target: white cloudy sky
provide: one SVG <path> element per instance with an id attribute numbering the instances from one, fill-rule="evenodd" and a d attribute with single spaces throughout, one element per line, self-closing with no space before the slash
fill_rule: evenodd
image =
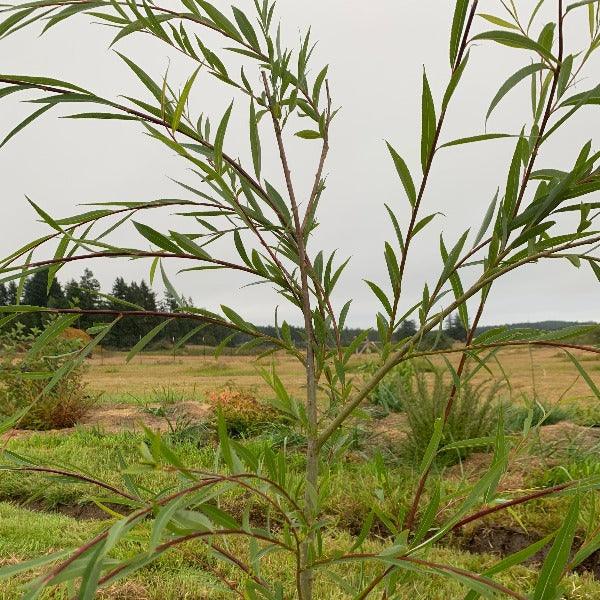
<path id="1" fill-rule="evenodd" d="M 448 78 L 448 30 L 455 2 L 435 0 L 374 0 L 367 3 L 354 0 L 280 0 L 278 13 L 290 45 L 309 24 L 319 42 L 315 64 L 328 63 L 334 101 L 343 107 L 332 133 L 327 190 L 321 205 L 320 227 L 311 247 L 339 248 L 340 255 L 353 256 L 336 298 L 339 303 L 354 298 L 349 324 L 360 326 L 372 325 L 377 302 L 361 280 L 387 281 L 382 242 L 393 235 L 385 214 L 384 202 L 394 207 L 402 224 L 407 222 L 406 203 L 382 140 L 387 139 L 406 157 L 416 178 L 419 163 L 420 91 L 422 69 L 425 64 L 438 105 Z M 1 211 L 0 246 L 1 256 L 44 231 L 23 199 L 26 194 L 55 216 L 70 214 L 77 203 L 114 200 L 147 200 L 180 194 L 168 177 L 189 178 L 184 164 L 145 136 L 137 125 L 61 120 L 52 112 L 0 150 Z M 450 237 L 469 226 L 477 228 L 496 187 L 504 185 L 506 168 L 513 150 L 512 141 L 500 141 L 448 150 L 437 155 L 424 211 L 445 213 L 417 243 L 407 272 L 405 306 L 409 306 L 421 295 L 422 283 L 436 279 L 440 263 L 436 238 L 442 230 Z M 112 33 L 78 16 L 39 38 L 40 28 L 28 29 L 0 42 L 0 71 L 5 73 L 53 75 L 107 95 L 144 93 L 120 60 L 108 47 Z M 483 322 L 494 323 L 548 319 L 600 320 L 597 283 L 588 269 L 577 270 L 555 261 L 515 273 L 495 286 Z M 483 133 L 485 111 L 498 86 L 512 73 L 529 62 L 527 53 L 485 44 L 474 48 L 470 67 L 449 111 L 444 140 Z M 271 322 L 275 303 L 280 303 L 265 286 L 241 287 L 246 281 L 227 273 L 184 275 L 176 280 L 179 289 L 200 305 L 212 309 L 225 302 L 255 322 Z M 572 164 L 580 147 L 599 130 L 600 109 L 583 110 L 570 127 L 553 139 L 540 158 L 539 166 L 560 168 Z M 132 36 L 118 48 L 159 78 L 169 63 L 173 81 L 182 82 L 194 66 L 169 53 L 156 41 Z M 510 95 L 489 123 L 488 130 L 518 133 L 529 117 L 527 85 Z M 201 75 L 194 91 L 195 106 L 218 117 L 230 101 L 232 92 Z M 319 144 L 293 141 L 293 173 L 301 190 L 308 189 Z M 146 275 L 141 262 L 117 261 L 89 264 L 106 288 L 117 274 L 133 280 Z M 230 153 L 247 157 L 246 102 L 239 102 L 239 109 L 225 144 Z M 0 132 L 9 130 L 32 109 L 13 96 L 0 104 Z M 577 52 L 587 41 L 586 12 L 582 11 L 567 27 L 567 52 Z M 598 60 L 581 80 L 580 91 L 597 85 Z M 267 153 L 266 164 L 270 180 L 281 181 L 274 155 Z M 500 13 L 498 0 L 480 2 L 486 12 Z M 157 227 L 165 225 L 164 218 L 149 214 L 145 221 Z M 78 274 L 83 265 L 66 268 L 61 278 Z M 522 12 L 531 11 L 532 0 L 516 2 Z M 263 147 L 273 135 L 265 125 Z M 556 0 L 547 0 L 547 10 L 553 9 Z M 477 30 L 486 25 L 478 19 Z"/>

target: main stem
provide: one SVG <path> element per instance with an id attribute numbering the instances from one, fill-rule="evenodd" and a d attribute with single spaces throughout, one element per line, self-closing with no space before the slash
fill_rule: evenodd
<path id="1" fill-rule="evenodd" d="M 318 437 L 317 389 L 314 343 L 309 283 L 308 264 L 305 240 L 297 202 L 282 135 L 281 126 L 273 108 L 273 103 L 266 74 L 264 71 L 262 75 L 266 95 L 267 95 L 281 162 L 291 205 L 294 224 L 294 232 L 298 252 L 302 306 L 306 336 L 306 375 L 307 391 L 306 402 L 308 426 L 305 479 L 305 514 L 308 530 L 306 538 L 301 545 L 300 570 L 298 581 L 298 593 L 301 600 L 313 600 L 313 569 L 308 566 L 311 561 L 311 551 L 314 546 L 318 507 L 316 502 L 318 482 L 318 458 L 319 454 Z"/>

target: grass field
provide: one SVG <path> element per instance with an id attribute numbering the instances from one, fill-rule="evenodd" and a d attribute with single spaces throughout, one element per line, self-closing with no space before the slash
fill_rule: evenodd
<path id="1" fill-rule="evenodd" d="M 229 355 L 216 359 L 208 354 L 177 355 L 144 353 L 136 356 L 130 363 L 125 363 L 125 355 L 120 353 L 104 353 L 88 361 L 88 378 L 90 389 L 101 396 L 104 403 L 117 402 L 134 403 L 140 399 L 149 399 L 166 387 L 188 399 L 201 398 L 206 391 L 220 386 L 230 381 L 240 385 L 254 387 L 259 395 L 273 393 L 259 374 L 260 369 L 269 369 L 273 365 L 291 394 L 301 397 L 304 384 L 301 367 L 297 361 L 285 355 L 276 355 L 267 359 L 258 360 L 254 357 Z M 564 353 L 551 348 L 539 348 L 527 349 L 520 348 L 504 350 L 498 354 L 499 361 L 512 386 L 512 395 L 517 397 L 521 394 L 533 395 L 552 404 L 557 402 L 592 401 L 593 395 Z M 592 376 L 600 377 L 600 356 L 575 354 L 585 363 Z M 491 363 L 491 369 L 499 379 L 502 374 L 497 364 Z M 354 359 L 357 365 L 369 358 L 365 356 Z M 434 364 L 443 364 L 441 359 L 433 358 Z M 450 356 L 451 363 L 458 360 Z M 490 376 L 483 371 L 482 377 Z"/>
<path id="2" fill-rule="evenodd" d="M 280 356 L 257 362 L 253 357 L 221 356 L 218 360 L 195 351 L 194 355 L 142 354 L 126 365 L 123 354 L 96 355 L 88 363 L 87 379 L 90 391 L 100 399 L 82 425 L 64 432 L 17 432 L 5 437 L 5 448 L 40 463 L 85 470 L 108 482 L 120 485 L 122 460 L 131 465 L 137 461 L 138 448 L 144 439 L 141 424 L 167 431 L 166 421 L 155 408 L 184 407 L 187 418 L 198 422 L 212 419 L 206 400 L 208 393 L 230 383 L 250 390 L 260 400 L 273 394 L 257 370 L 274 366 L 292 394 L 300 397 L 303 392 L 302 372 L 293 360 Z M 552 484 L 564 477 L 563 471 L 576 474 L 578 469 L 600 474 L 599 430 L 587 426 L 600 424 L 600 415 L 595 398 L 570 361 L 552 349 L 506 350 L 499 355 L 501 366 L 491 368 L 498 378 L 503 371 L 512 384 L 501 392 L 505 400 L 520 404 L 533 397 L 548 407 L 562 407 L 565 421 L 541 429 L 536 439 L 513 458 L 513 465 L 501 483 L 501 490 L 528 489 Z M 401 413 L 356 422 L 362 433 L 355 450 L 342 463 L 325 465 L 331 480 L 324 507 L 329 523 L 325 546 L 333 550 L 349 547 L 375 502 L 396 513 L 405 507 L 416 482 L 414 466 L 400 456 L 398 441 L 406 426 Z M 45 476 L 0 471 L 0 566 L 80 544 L 105 526 L 107 516 L 94 504 L 96 492 L 88 486 L 49 479 Z M 506 538 L 534 540 L 552 530 L 563 519 L 567 499 L 541 500 L 485 522 L 485 526 L 466 531 L 431 552 L 429 558 L 480 571 L 494 564 Z M 201 544 L 188 544 L 181 553 L 167 554 L 137 575 L 102 591 L 101 598 L 172 600 L 230 598 L 232 593 L 220 589 L 205 567 L 215 561 Z M 408 573 L 399 586 L 404 599 L 442 599 L 463 597 L 465 591 L 459 584 L 438 576 L 422 579 Z M 210 470 L 214 464 L 215 444 L 209 440 L 198 444 L 190 437 L 178 441 L 175 448 L 186 464 Z M 476 478 L 490 455 L 476 454 L 445 472 L 445 491 L 448 495 L 464 481 Z M 573 599 L 600 598 L 600 588 L 591 569 L 567 576 L 564 597 Z M 535 580 L 536 565 L 512 567 L 497 580 L 525 593 Z M 147 473 L 136 476 L 148 489 L 159 490 L 175 483 L 174 477 L 164 473 Z M 290 586 L 289 564 L 277 553 L 268 562 L 269 571 Z M 21 598 L 22 577 L 0 582 L 0 600 Z M 318 599 L 352 598 L 323 579 L 319 584 Z M 381 522 L 367 544 L 374 552 L 389 542 L 385 524 Z M 257 433 L 247 443 L 278 445 L 281 441 L 272 428 Z M 148 531 L 142 530 L 138 539 L 117 549 L 122 557 L 144 545 Z M 600 383 L 600 360 L 581 356 L 595 381 Z M 304 466 L 301 454 L 290 449 L 290 470 L 300 473 Z M 380 453 L 388 463 L 389 477 L 382 483 L 376 465 Z M 356 581 L 362 574 L 345 566 L 337 574 Z M 68 590 L 59 589 L 43 598 L 70 598 Z M 236 495 L 232 493 L 223 500 L 233 512 L 236 508 Z M 222 575 L 235 581 L 236 576 L 232 568 L 224 566 Z M 356 366 L 369 358 L 355 358 Z M 482 370 L 478 377 L 490 377 Z"/>

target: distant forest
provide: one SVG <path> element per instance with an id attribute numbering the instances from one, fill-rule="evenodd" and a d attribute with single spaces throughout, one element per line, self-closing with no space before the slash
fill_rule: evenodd
<path id="1" fill-rule="evenodd" d="M 110 291 L 103 291 L 92 271 L 86 268 L 78 280 L 72 279 L 62 284 L 55 277 L 48 291 L 48 272 L 42 269 L 26 280 L 23 286 L 20 300 L 20 304 L 58 308 L 80 308 L 85 310 L 106 309 L 126 312 L 139 307 L 151 312 L 175 312 L 179 306 L 176 298 L 166 290 L 164 297 L 159 298 L 143 279 L 138 282 L 126 282 L 122 276 L 116 278 Z M 130 348 L 161 321 L 159 317 L 126 317 L 115 326 L 104 341 L 105 346 L 120 349 Z M 448 348 L 456 341 L 465 341 L 467 332 L 456 314 L 447 319 L 443 332 L 431 332 L 421 345 L 427 347 Z M 197 321 L 180 319 L 169 323 L 154 341 L 154 346 L 168 347 L 193 331 L 198 325 Z M 196 334 L 188 338 L 186 343 L 194 345 L 216 346 L 232 334 L 227 327 L 209 324 Z M 581 323 L 565 321 L 543 321 L 543 322 L 509 324 L 510 328 L 532 328 L 549 331 L 556 330 Z M 14 281 L 7 284 L 0 283 L 0 306 L 17 304 L 19 292 L 18 285 Z M 112 319 L 108 316 L 82 315 L 76 325 L 83 330 Z M 24 314 L 20 319 L 28 329 L 41 328 L 43 314 Z M 416 333 L 416 323 L 410 319 L 401 324 L 396 336 L 400 339 Z M 365 330 L 357 328 L 346 328 L 342 333 L 342 343 L 346 345 Z M 303 328 L 291 327 L 292 338 L 300 346 L 304 344 Z M 238 346 L 250 340 L 248 336 L 238 332 L 229 342 L 231 346 Z M 258 326 L 258 330 L 275 337 L 276 333 L 274 326 Z M 367 342 L 378 341 L 378 332 L 374 330 L 369 332 Z M 488 326 L 477 329 L 479 333 L 492 328 Z M 193 307 L 192 299 L 185 299 L 189 305 Z"/>

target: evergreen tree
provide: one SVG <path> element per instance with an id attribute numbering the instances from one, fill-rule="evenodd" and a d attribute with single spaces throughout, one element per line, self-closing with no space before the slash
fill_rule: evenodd
<path id="1" fill-rule="evenodd" d="M 457 314 L 448 316 L 447 323 L 445 330 L 446 334 L 455 340 L 465 342 L 467 338 L 467 332 L 460 318 Z"/>
<path id="2" fill-rule="evenodd" d="M 62 287 L 56 278 L 54 278 L 48 290 L 48 268 L 37 272 L 26 280 L 23 291 L 23 304 L 37 306 L 53 308 L 65 308 L 67 305 Z M 39 313 L 34 313 L 30 315 L 23 315 L 22 320 L 28 328 L 39 328 L 42 323 L 42 315 Z"/>
<path id="3" fill-rule="evenodd" d="M 91 310 L 99 308 L 100 304 L 98 297 L 98 293 L 100 290 L 100 284 L 90 269 L 86 268 L 80 278 L 78 282 L 72 279 L 64 285 L 64 293 L 66 301 L 70 306 L 76 307 L 85 310 Z M 99 319 L 93 316 L 83 315 L 78 322 L 78 326 L 83 329 L 89 328 Z"/>
<path id="4" fill-rule="evenodd" d="M 6 287 L 6 305 L 13 305 L 17 304 L 17 299 L 18 289 L 17 284 L 12 280 Z"/>
<path id="5" fill-rule="evenodd" d="M 411 337 L 415 335 L 417 331 L 416 325 L 414 320 L 406 320 L 401 323 L 397 333 L 399 339 L 405 339 L 403 338 Z"/>

